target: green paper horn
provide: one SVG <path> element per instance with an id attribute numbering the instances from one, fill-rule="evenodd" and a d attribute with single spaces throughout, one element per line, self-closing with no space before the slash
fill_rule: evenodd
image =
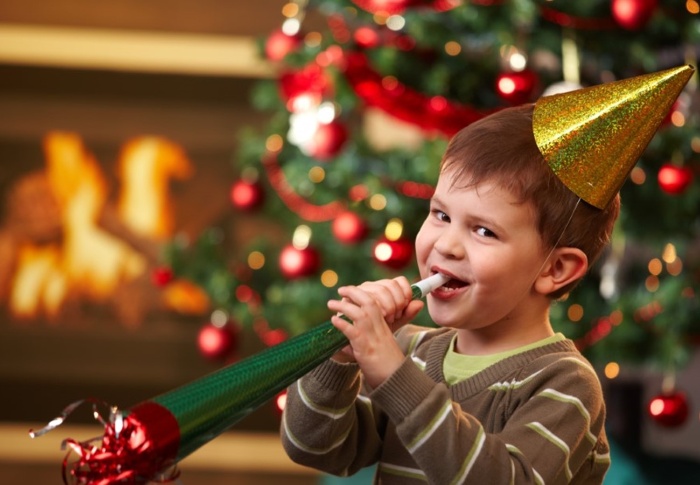
<path id="1" fill-rule="evenodd" d="M 64 482 L 68 473 L 80 483 L 104 485 L 114 483 L 143 483 L 155 479 L 162 479 L 181 460 L 234 425 L 295 381 L 319 365 L 348 343 L 344 335 L 334 327 L 329 320 L 313 329 L 243 360 L 222 368 L 208 375 L 134 406 L 123 413 L 112 409 L 100 447 L 91 442 L 80 443 L 72 440 L 66 440 L 80 457 L 67 469 L 68 460 L 64 460 Z M 412 285 L 413 299 L 422 298 L 434 289 L 446 283 L 448 278 L 439 273 Z M 32 437 L 41 435 L 60 424 L 69 412 L 64 414 L 39 432 L 29 432 Z"/>

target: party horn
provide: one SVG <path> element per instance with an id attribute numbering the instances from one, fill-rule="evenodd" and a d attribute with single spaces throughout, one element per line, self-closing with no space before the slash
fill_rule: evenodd
<path id="1" fill-rule="evenodd" d="M 95 418 L 105 426 L 105 432 L 101 438 L 80 442 L 69 438 L 63 444 L 71 449 L 63 463 L 63 482 L 96 485 L 171 480 L 177 476 L 177 463 L 248 415 L 295 381 L 319 365 L 349 342 L 328 320 L 315 328 L 175 389 L 140 403 L 125 411 L 111 407 L 108 420 L 103 419 L 97 411 L 98 402 L 92 401 Z M 436 274 L 412 285 L 412 298 L 418 300 L 450 280 L 442 274 Z M 61 415 L 39 431 L 30 431 L 30 437 L 40 436 L 60 425 L 83 400 L 69 405 Z M 71 450 L 78 456 L 69 464 Z"/>

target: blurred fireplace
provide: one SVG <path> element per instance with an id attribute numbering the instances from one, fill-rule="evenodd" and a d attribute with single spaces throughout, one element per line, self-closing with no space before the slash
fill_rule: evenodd
<path id="1" fill-rule="evenodd" d="M 42 142 L 45 162 L 42 168 L 21 174 L 11 182 L 5 195 L 5 215 L 0 224 L 0 298 L 10 320 L 25 323 L 44 320 L 53 325 L 75 324 L 91 316 L 79 310 L 99 307 L 111 310 L 106 313 L 120 325 L 141 326 L 147 318 L 159 312 L 175 312 L 187 315 L 203 315 L 208 307 L 206 297 L 194 287 L 181 281 L 160 289 L 150 283 L 149 276 L 157 265 L 162 246 L 174 236 L 176 229 L 174 196 L 171 190 L 171 180 L 185 182 L 193 178 L 195 167 L 182 147 L 162 137 L 144 136 L 128 140 L 119 148 L 115 166 L 116 180 L 109 180 L 105 170 L 77 133 L 48 132 Z M 196 204 L 188 191 L 181 191 L 181 204 Z"/>
<path id="2" fill-rule="evenodd" d="M 159 247 L 174 235 L 175 223 L 172 198 L 169 188 L 171 178 L 185 180 L 192 177 L 194 168 L 181 146 L 162 138 L 141 137 L 128 141 L 120 150 L 116 166 L 118 183 L 110 201 L 110 188 L 103 169 L 77 133 L 50 132 L 43 139 L 45 164 L 43 168 L 22 174 L 9 185 L 6 195 L 5 213 L 0 230 L 0 294 L 11 321 L 45 320 L 53 324 L 65 324 L 68 319 L 81 321 L 83 317 L 78 309 L 98 305 L 109 307 L 120 325 L 139 326 L 153 310 L 177 310 L 169 305 L 167 295 L 159 294 L 148 282 L 148 276 L 158 262 Z M 185 313 L 202 314 L 206 309 L 206 303 L 200 299 L 199 308 L 181 308 Z"/>

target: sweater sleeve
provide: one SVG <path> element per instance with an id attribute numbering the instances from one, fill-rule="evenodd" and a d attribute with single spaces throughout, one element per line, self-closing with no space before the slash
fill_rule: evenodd
<path id="1" fill-rule="evenodd" d="M 486 392 L 503 394 L 484 402 L 498 402 L 498 412 L 503 414 L 504 426 L 495 432 L 486 432 L 484 426 L 474 415 L 451 399 L 450 391 L 444 383 L 436 383 L 409 360 L 371 395 L 396 425 L 397 434 L 428 482 L 435 484 L 487 483 L 492 484 L 534 483 L 553 484 L 578 482 L 601 483 L 610 461 L 603 428 L 604 406 L 599 383 L 590 365 L 575 357 L 554 359 L 546 364 L 537 361 L 507 382 L 492 384 Z"/>
<path id="2" fill-rule="evenodd" d="M 287 393 L 287 399 L 281 422 L 281 440 L 286 453 L 294 462 L 339 476 L 348 476 L 367 466 L 376 462 L 381 451 L 382 442 L 370 400 L 360 394 L 361 382 L 359 367 L 355 364 L 342 364 L 328 360 L 290 386 Z"/>

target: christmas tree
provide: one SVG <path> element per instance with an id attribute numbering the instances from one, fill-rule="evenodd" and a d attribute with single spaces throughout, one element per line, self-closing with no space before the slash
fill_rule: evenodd
<path id="1" fill-rule="evenodd" d="M 240 217 L 256 217 L 262 227 L 246 247 L 228 248 L 225 229 L 213 228 L 196 241 L 173 241 L 166 264 L 176 275 L 191 279 L 207 292 L 217 323 L 253 329 L 265 344 L 272 345 L 328 320 L 327 299 L 335 297 L 338 286 L 400 275 L 416 280 L 412 241 L 425 216 L 441 156 L 449 138 L 462 127 L 500 108 L 534 101 L 541 96 L 697 62 L 700 43 L 700 4 L 694 0 L 596 0 L 585 2 L 518 0 L 292 0 L 283 7 L 279 29 L 260 41 L 260 54 L 276 67 L 276 77 L 260 82 L 251 101 L 270 118 L 264 131 L 243 133 L 235 165 L 240 176 L 231 187 L 232 210 Z M 650 365 L 668 373 L 682 366 L 700 336 L 698 293 L 700 278 L 700 186 L 694 179 L 700 166 L 700 121 L 696 73 L 622 189 L 623 208 L 611 248 L 577 289 L 553 307 L 552 320 L 556 329 L 571 337 L 594 363 Z M 219 338 L 218 356 L 228 340 Z"/>

